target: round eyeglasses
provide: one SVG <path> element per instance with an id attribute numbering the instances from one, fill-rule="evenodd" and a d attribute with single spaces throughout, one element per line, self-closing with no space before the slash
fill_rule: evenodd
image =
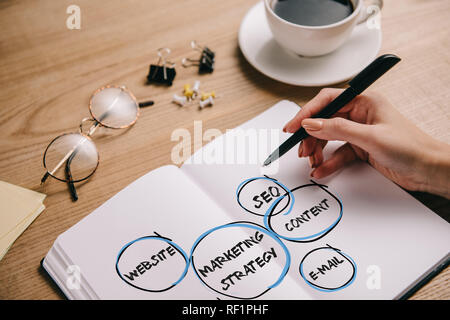
<path id="1" fill-rule="evenodd" d="M 49 176 L 63 182 L 67 182 L 73 201 L 78 201 L 78 196 L 74 184 L 85 180 L 92 176 L 96 170 L 99 164 L 99 155 L 96 147 L 91 137 L 99 126 L 115 129 L 120 129 L 127 128 L 135 124 L 140 114 L 140 108 L 153 105 L 153 101 L 149 101 L 138 103 L 133 94 L 123 86 L 117 86 L 109 85 L 96 90 L 90 98 L 89 109 L 92 118 L 85 118 L 81 121 L 78 133 L 66 133 L 59 136 L 52 140 L 45 150 L 43 158 L 43 165 L 47 171 L 41 179 L 41 185 L 45 182 Z M 85 133 L 82 126 L 88 122 L 92 122 L 91 127 Z"/>

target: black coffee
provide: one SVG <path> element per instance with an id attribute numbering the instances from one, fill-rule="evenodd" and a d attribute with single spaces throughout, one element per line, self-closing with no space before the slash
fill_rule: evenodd
<path id="1" fill-rule="evenodd" d="M 321 26 L 335 23 L 346 18 L 353 13 L 353 6 L 351 0 L 276 0 L 273 10 L 278 16 L 292 23 L 307 26 Z"/>

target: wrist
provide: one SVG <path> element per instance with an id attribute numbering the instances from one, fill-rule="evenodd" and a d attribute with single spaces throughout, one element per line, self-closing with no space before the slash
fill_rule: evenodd
<path id="1" fill-rule="evenodd" d="M 428 152 L 427 157 L 425 157 L 423 163 L 425 178 L 425 183 L 422 191 L 424 191 L 442 196 L 450 199 L 450 145 L 440 142 L 435 141 L 435 142 Z"/>

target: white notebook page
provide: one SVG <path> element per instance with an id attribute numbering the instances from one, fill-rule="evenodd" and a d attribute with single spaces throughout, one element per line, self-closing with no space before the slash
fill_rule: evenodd
<path id="1" fill-rule="evenodd" d="M 300 187 L 312 183 L 309 174 L 311 170 L 307 159 L 297 158 L 297 148 L 293 148 L 278 161 L 279 172 L 268 175 L 289 189 L 299 188 L 292 193 L 295 200 L 291 213 L 283 215 L 289 207 L 271 219 L 272 230 L 289 239 L 300 239 L 300 243 L 283 239 L 291 254 L 290 277 L 313 298 L 324 299 L 360 298 L 365 299 L 390 299 L 399 297 L 411 285 L 450 253 L 450 227 L 448 223 L 365 163 L 355 164 L 328 178 L 314 181 L 327 186 L 332 195 L 326 193 L 322 187 Z M 260 164 L 195 164 L 193 159 L 203 153 L 207 155 L 210 162 L 218 145 L 224 144 L 225 134 L 205 146 L 191 159 L 191 163 L 182 166 L 182 170 L 187 174 L 220 206 L 236 221 L 249 221 L 264 226 L 264 213 L 277 199 L 268 192 L 278 185 L 269 180 L 261 178 L 245 183 L 248 179 L 263 177 Z M 298 106 L 288 101 L 282 101 L 267 111 L 242 125 L 238 129 L 281 129 L 299 110 Z M 318 269 L 335 257 L 337 252 L 326 248 L 330 246 L 339 249 L 354 261 L 354 268 L 348 263 L 327 265 L 331 270 Z M 342 143 L 330 141 L 325 157 Z M 322 236 L 310 237 L 325 230 L 335 224 L 330 231 Z M 340 216 L 340 204 L 331 195 L 338 197 L 342 203 L 342 215 Z M 244 183 L 243 187 L 237 200 L 237 187 Z M 300 264 L 303 259 L 303 278 L 300 272 Z M 280 211 L 286 203 L 280 202 L 278 207 Z M 283 140 L 290 135 L 280 132 Z"/>

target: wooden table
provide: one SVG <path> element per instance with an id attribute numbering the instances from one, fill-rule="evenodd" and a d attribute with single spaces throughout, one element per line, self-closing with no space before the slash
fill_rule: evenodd
<path id="1" fill-rule="evenodd" d="M 0 4 L 0 179 L 47 194 L 46 209 L 15 243 L 0 264 L 0 299 L 53 299 L 62 297 L 38 270 L 39 264 L 58 236 L 127 185 L 148 171 L 171 162 L 171 150 L 177 142 L 171 142 L 170 137 L 174 129 L 183 127 L 192 131 L 194 120 L 203 120 L 203 128 L 232 128 L 260 113 L 281 99 L 287 98 L 303 104 L 315 95 L 321 88 L 303 88 L 286 85 L 267 78 L 250 66 L 241 54 L 237 41 L 239 25 L 246 12 L 256 1 L 229 0 L 225 1 L 183 0 L 121 1 L 79 0 L 75 2 L 81 9 L 81 30 L 69 30 L 66 26 L 66 8 L 74 2 L 49 0 L 31 1 L 3 0 Z M 449 0 L 411 1 L 386 0 L 382 15 L 383 44 L 381 53 L 396 53 L 404 60 L 372 87 L 383 93 L 402 113 L 435 138 L 450 143 L 449 119 L 450 83 L 450 4 Z M 72 204 L 65 184 L 52 180 L 40 187 L 40 178 L 45 171 L 42 165 L 43 151 L 51 139 L 62 133 L 76 130 L 81 119 L 88 116 L 88 100 L 92 92 L 105 84 L 125 84 L 139 99 L 152 98 L 157 104 L 144 110 L 136 125 L 126 132 L 103 130 L 95 138 L 101 157 L 100 167 L 90 181 L 78 187 L 80 200 Z M 214 90 L 222 96 L 214 107 L 199 111 L 196 107 L 180 108 L 171 102 L 172 94 L 181 92 L 184 83 L 191 83 L 200 78 L 204 90 Z M 171 88 L 144 85 L 149 63 L 157 63 L 156 50 L 161 47 L 172 48 L 171 60 L 178 63 L 176 80 Z M 185 69 L 180 66 L 181 58 L 196 56 L 189 46 L 192 39 L 207 45 L 216 51 L 216 69 L 213 74 L 198 77 L 196 68 Z M 448 268 L 415 294 L 414 299 L 450 299 L 450 269 Z M 448 220 L 450 208 L 448 200 L 429 195 L 414 193 L 416 197 Z"/>

